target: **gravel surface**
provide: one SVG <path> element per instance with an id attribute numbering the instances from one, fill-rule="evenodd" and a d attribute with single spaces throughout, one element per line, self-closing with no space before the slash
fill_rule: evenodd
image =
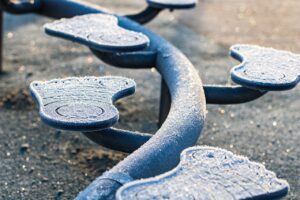
<path id="1" fill-rule="evenodd" d="M 0 75 L 0 159 L 0 199 L 71 199 L 94 179 L 107 169 L 110 168 L 127 155 L 97 146 L 84 137 L 81 133 L 60 131 L 48 127 L 40 122 L 37 109 L 30 98 L 28 87 L 32 80 L 47 80 L 58 77 L 96 75 L 122 75 L 135 79 L 138 87 L 135 95 L 118 102 L 117 105 L 121 113 L 119 127 L 140 131 L 155 132 L 158 114 L 160 77 L 155 70 L 127 70 L 114 68 L 101 62 L 89 52 L 88 48 L 63 40 L 49 37 L 42 32 L 42 25 L 52 20 L 33 15 L 15 16 L 5 14 L 4 73 Z M 293 39 L 300 34 L 299 27 L 294 27 L 299 17 L 300 8 L 297 0 L 285 1 L 274 0 L 274 6 L 280 9 L 274 11 L 276 15 L 269 12 L 262 15 L 262 9 L 269 5 L 266 0 L 241 1 L 233 5 L 234 0 L 222 5 L 218 0 L 206 1 L 199 1 L 199 8 L 194 11 L 173 13 L 165 12 L 147 26 L 166 38 L 183 51 L 195 65 L 204 83 L 230 84 L 228 76 L 230 68 L 238 63 L 228 57 L 228 47 L 235 42 L 256 43 L 300 52 L 300 42 Z M 291 90 L 284 92 L 272 92 L 257 100 L 247 104 L 227 106 L 209 105 L 205 128 L 197 143 L 221 147 L 242 155 L 248 156 L 251 160 L 264 163 L 267 168 L 276 172 L 280 178 L 287 179 L 292 189 L 286 199 L 297 199 L 300 195 L 299 171 L 300 161 L 299 136 L 300 122 L 300 105 L 298 101 L 300 97 L 300 87 Z M 236 33 L 230 34 L 230 29 L 224 30 L 218 27 L 240 27 L 243 32 L 243 21 L 235 21 L 239 13 L 234 11 L 245 9 L 252 14 L 259 28 L 255 31 L 249 27 L 249 32 L 241 34 Z M 143 7 L 143 2 L 133 1 L 112 2 L 104 0 L 102 4 L 122 13 L 130 12 Z M 282 19 L 278 33 L 271 31 L 277 18 Z M 272 41 L 268 36 L 271 32 L 279 37 Z M 278 2 L 285 2 L 283 6 L 279 6 Z M 222 24 L 220 17 L 227 22 Z M 285 13 L 289 6 L 289 12 Z"/>

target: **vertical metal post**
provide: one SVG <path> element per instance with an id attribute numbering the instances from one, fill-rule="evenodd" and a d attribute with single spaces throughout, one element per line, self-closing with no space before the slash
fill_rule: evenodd
<path id="1" fill-rule="evenodd" d="M 4 11 L 0 10 L 0 73 L 2 73 L 3 67 L 2 68 L 3 64 L 3 19 L 4 21 L 3 16 L 3 12 Z"/>
<path id="2" fill-rule="evenodd" d="M 164 80 L 165 79 L 161 79 L 161 89 L 160 100 L 159 117 L 158 126 L 161 127 L 161 126 L 167 117 L 170 109 L 171 103 L 171 99 L 169 91 L 167 86 Z"/>

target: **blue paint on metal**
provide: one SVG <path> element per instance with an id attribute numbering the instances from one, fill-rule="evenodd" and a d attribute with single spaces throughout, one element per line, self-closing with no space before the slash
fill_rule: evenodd
<path id="1" fill-rule="evenodd" d="M 209 104 L 235 104 L 244 103 L 255 100 L 256 99 L 262 96 L 267 93 L 267 91 L 263 91 L 247 88 L 247 87 L 227 85 L 204 85 L 204 89 L 206 98 L 206 103 Z"/>
<path id="2" fill-rule="evenodd" d="M 92 131 L 104 129 L 110 127 L 118 121 L 119 113 L 112 103 L 121 98 L 134 93 L 135 89 L 135 83 L 133 80 L 121 77 L 116 77 L 109 76 L 105 77 L 91 77 L 75 78 L 57 79 L 45 82 L 34 82 L 30 84 L 30 89 L 34 98 L 38 103 L 40 107 L 40 115 L 44 123 L 56 128 L 75 131 Z"/>
<path id="3" fill-rule="evenodd" d="M 41 8 L 42 4 L 42 0 L 27 0 L 17 1 L 5 0 L 1 0 L 0 3 L 0 5 L 1 9 L 11 13 L 18 14 L 22 14 L 34 12 L 38 11 Z"/>
<path id="4" fill-rule="evenodd" d="M 185 149 L 181 155 L 180 164 L 174 169 L 166 173 L 153 178 L 135 181 L 126 184 L 119 189 L 116 196 L 118 200 L 142 200 L 165 199 L 194 199 L 221 200 L 226 199 L 230 200 L 243 199 L 271 199 L 283 197 L 288 193 L 289 187 L 287 182 L 276 177 L 276 174 L 266 169 L 263 165 L 250 161 L 245 157 L 239 156 L 223 149 L 205 146 L 199 146 Z"/>
<path id="5" fill-rule="evenodd" d="M 131 51 L 139 50 L 143 49 L 148 46 L 149 40 L 144 34 L 130 31 L 118 26 L 118 21 L 116 17 L 112 15 L 104 14 L 88 14 L 86 15 L 78 16 L 68 19 L 63 19 L 49 23 L 44 26 L 45 32 L 50 35 L 63 38 L 69 40 L 80 43 L 98 51 L 110 52 Z"/>
<path id="6" fill-rule="evenodd" d="M 148 6 L 147 8 L 139 13 L 136 14 L 126 15 L 126 17 L 131 19 L 132 20 L 142 24 L 149 22 L 155 18 L 163 9 L 159 8 L 156 8 Z"/>
<path id="7" fill-rule="evenodd" d="M 98 13 L 111 14 L 111 12 L 103 7 L 96 5 L 80 0 L 43 0 L 43 2 L 41 8 L 34 13 L 36 13 L 40 15 L 56 19 L 66 18 L 70 18 L 75 16 L 87 14 Z"/>
<path id="8" fill-rule="evenodd" d="M 183 9 L 194 8 L 196 6 L 197 2 L 197 0 L 146 0 L 149 5 L 149 6 L 164 9 Z"/>
<path id="9" fill-rule="evenodd" d="M 83 134 L 96 143 L 108 148 L 119 151 L 129 153 L 131 153 L 136 150 L 148 141 L 153 135 L 148 133 L 141 133 L 141 132 L 125 130 L 113 128 L 108 128 L 110 129 L 105 129 L 100 131 L 88 132 L 83 132 L 85 133 Z"/>
<path id="10" fill-rule="evenodd" d="M 233 81 L 241 85 L 258 90 L 276 91 L 277 90 L 287 90 L 292 88 L 296 86 L 300 80 L 300 55 L 295 54 L 285 51 L 281 51 L 270 48 L 266 48 L 253 45 L 235 45 L 231 47 L 231 55 L 242 63 L 232 69 L 231 73 L 231 77 Z"/>
<path id="11" fill-rule="evenodd" d="M 142 51 L 124 52 L 119 52 L 115 53 L 109 52 L 103 52 L 91 49 L 92 52 L 100 59 L 108 64 L 122 68 L 143 69 L 152 68 L 155 66 L 155 62 L 157 54 L 157 52 L 149 50 Z"/>

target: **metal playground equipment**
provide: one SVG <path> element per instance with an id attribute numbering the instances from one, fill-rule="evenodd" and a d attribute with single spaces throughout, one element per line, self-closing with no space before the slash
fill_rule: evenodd
<path id="1" fill-rule="evenodd" d="M 213 147 L 203 146 L 191 147 L 196 143 L 205 122 L 206 104 L 232 104 L 243 103 L 257 99 L 269 91 L 278 91 L 291 89 L 298 84 L 300 75 L 300 56 L 288 52 L 251 45 L 233 45 L 230 50 L 231 56 L 242 63 L 232 68 L 231 79 L 238 85 L 203 85 L 193 65 L 180 51 L 167 41 L 141 25 L 152 20 L 164 9 L 187 9 L 196 6 L 196 0 L 148 0 L 146 9 L 136 14 L 121 16 L 95 5 L 76 0 L 43 0 L 17 1 L 1 0 L 0 5 L 3 11 L 17 14 L 34 13 L 59 20 L 45 25 L 44 29 L 47 34 L 76 42 L 89 47 L 92 53 L 105 62 L 118 67 L 135 69 L 156 67 L 162 78 L 159 122 L 160 126 L 155 135 L 128 130 L 117 129 L 113 127 L 118 121 L 119 113 L 113 103 L 119 99 L 134 93 L 136 84 L 131 78 L 111 76 L 101 77 L 73 77 L 42 82 L 36 81 L 30 85 L 30 90 L 39 107 L 42 121 L 48 125 L 58 129 L 79 131 L 95 142 L 111 149 L 131 153 L 128 157 L 94 181 L 83 191 L 79 193 L 76 199 L 116 199 L 120 200 L 135 199 L 274 199 L 285 196 L 288 192 L 289 187 L 286 181 L 278 179 L 275 174 L 259 164 L 225 150 Z"/>

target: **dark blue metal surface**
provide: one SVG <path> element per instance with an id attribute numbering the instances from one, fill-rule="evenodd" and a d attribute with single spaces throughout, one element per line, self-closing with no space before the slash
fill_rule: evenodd
<path id="1" fill-rule="evenodd" d="M 148 6 L 147 8 L 139 13 L 136 14 L 126 15 L 126 17 L 132 19 L 134 21 L 138 22 L 142 24 L 146 24 L 145 23 L 149 22 L 157 16 L 162 10 L 161 8 L 157 8 L 151 7 Z"/>
<path id="2" fill-rule="evenodd" d="M 110 51 L 114 52 L 127 51 L 141 50 L 148 46 L 149 40 L 144 34 L 131 31 L 125 29 L 118 26 L 118 21 L 116 17 L 112 15 L 104 14 L 88 14 L 86 15 L 78 16 L 68 19 L 63 19 L 49 23 L 44 26 L 46 33 L 53 36 L 59 37 L 83 44 L 93 49 L 100 51 Z"/>
<path id="3" fill-rule="evenodd" d="M 266 48 L 253 45 L 235 45 L 231 47 L 231 55 L 242 63 L 232 69 L 231 73 L 231 77 L 233 81 L 241 85 L 258 90 L 287 90 L 292 88 L 296 86 L 300 80 L 300 55 L 293 54 L 289 52 L 285 51 L 281 51 L 270 48 Z"/>
<path id="4" fill-rule="evenodd" d="M 23 14 L 28 13 L 35 12 L 41 8 L 42 4 L 42 0 L 27 0 L 17 1 L 5 0 L 1 0 L 0 3 L 0 5 L 1 9 L 11 13 L 18 14 Z"/>
<path id="5" fill-rule="evenodd" d="M 108 128 L 110 129 L 105 129 L 100 131 L 90 132 L 84 132 L 85 137 L 86 136 L 93 141 L 105 147 L 115 150 L 123 152 L 131 153 L 136 150 L 148 141 L 153 135 L 148 133 L 141 133 L 136 131 L 132 131 L 113 128 Z"/>
<path id="6" fill-rule="evenodd" d="M 244 103 L 255 100 L 256 99 L 262 96 L 268 92 L 266 91 L 262 91 L 248 88 L 236 85 L 235 86 L 229 85 L 205 85 L 204 88 L 206 99 L 206 103 L 209 104 L 235 104 Z"/>
<path id="7" fill-rule="evenodd" d="M 77 131 L 89 131 L 98 130 L 110 127 L 118 121 L 119 113 L 112 103 L 121 98 L 134 93 L 135 89 L 135 84 L 133 80 L 121 77 L 114 77 L 108 76 L 106 77 L 91 77 L 75 78 L 57 79 L 45 82 L 34 82 L 30 85 L 30 89 L 34 98 L 38 103 L 40 107 L 40 114 L 43 121 L 50 126 L 61 129 Z"/>
<path id="8" fill-rule="evenodd" d="M 117 200 L 150 200 L 159 199 L 202 200 L 221 200 L 252 199 L 261 200 L 273 198 L 279 198 L 284 196 L 288 193 L 289 186 L 286 181 L 278 179 L 274 173 L 265 169 L 263 165 L 250 161 L 244 157 L 235 155 L 227 150 L 212 147 L 202 146 L 187 148 L 181 155 L 181 159 L 180 163 L 175 169 L 157 177 L 136 181 L 126 184 L 117 191 Z"/>
<path id="9" fill-rule="evenodd" d="M 151 68 L 156 65 L 155 61 L 156 59 L 157 53 L 153 48 L 151 51 L 149 47 L 148 49 L 147 49 L 143 51 L 123 52 L 118 52 L 114 53 L 108 52 L 103 52 L 91 49 L 92 52 L 100 59 L 108 64 L 122 68 L 143 69 L 147 68 Z M 150 45 L 151 47 L 151 42 Z"/>
<path id="10" fill-rule="evenodd" d="M 197 0 L 146 0 L 149 5 L 149 6 L 164 9 L 186 9 L 195 7 L 197 3 Z"/>

